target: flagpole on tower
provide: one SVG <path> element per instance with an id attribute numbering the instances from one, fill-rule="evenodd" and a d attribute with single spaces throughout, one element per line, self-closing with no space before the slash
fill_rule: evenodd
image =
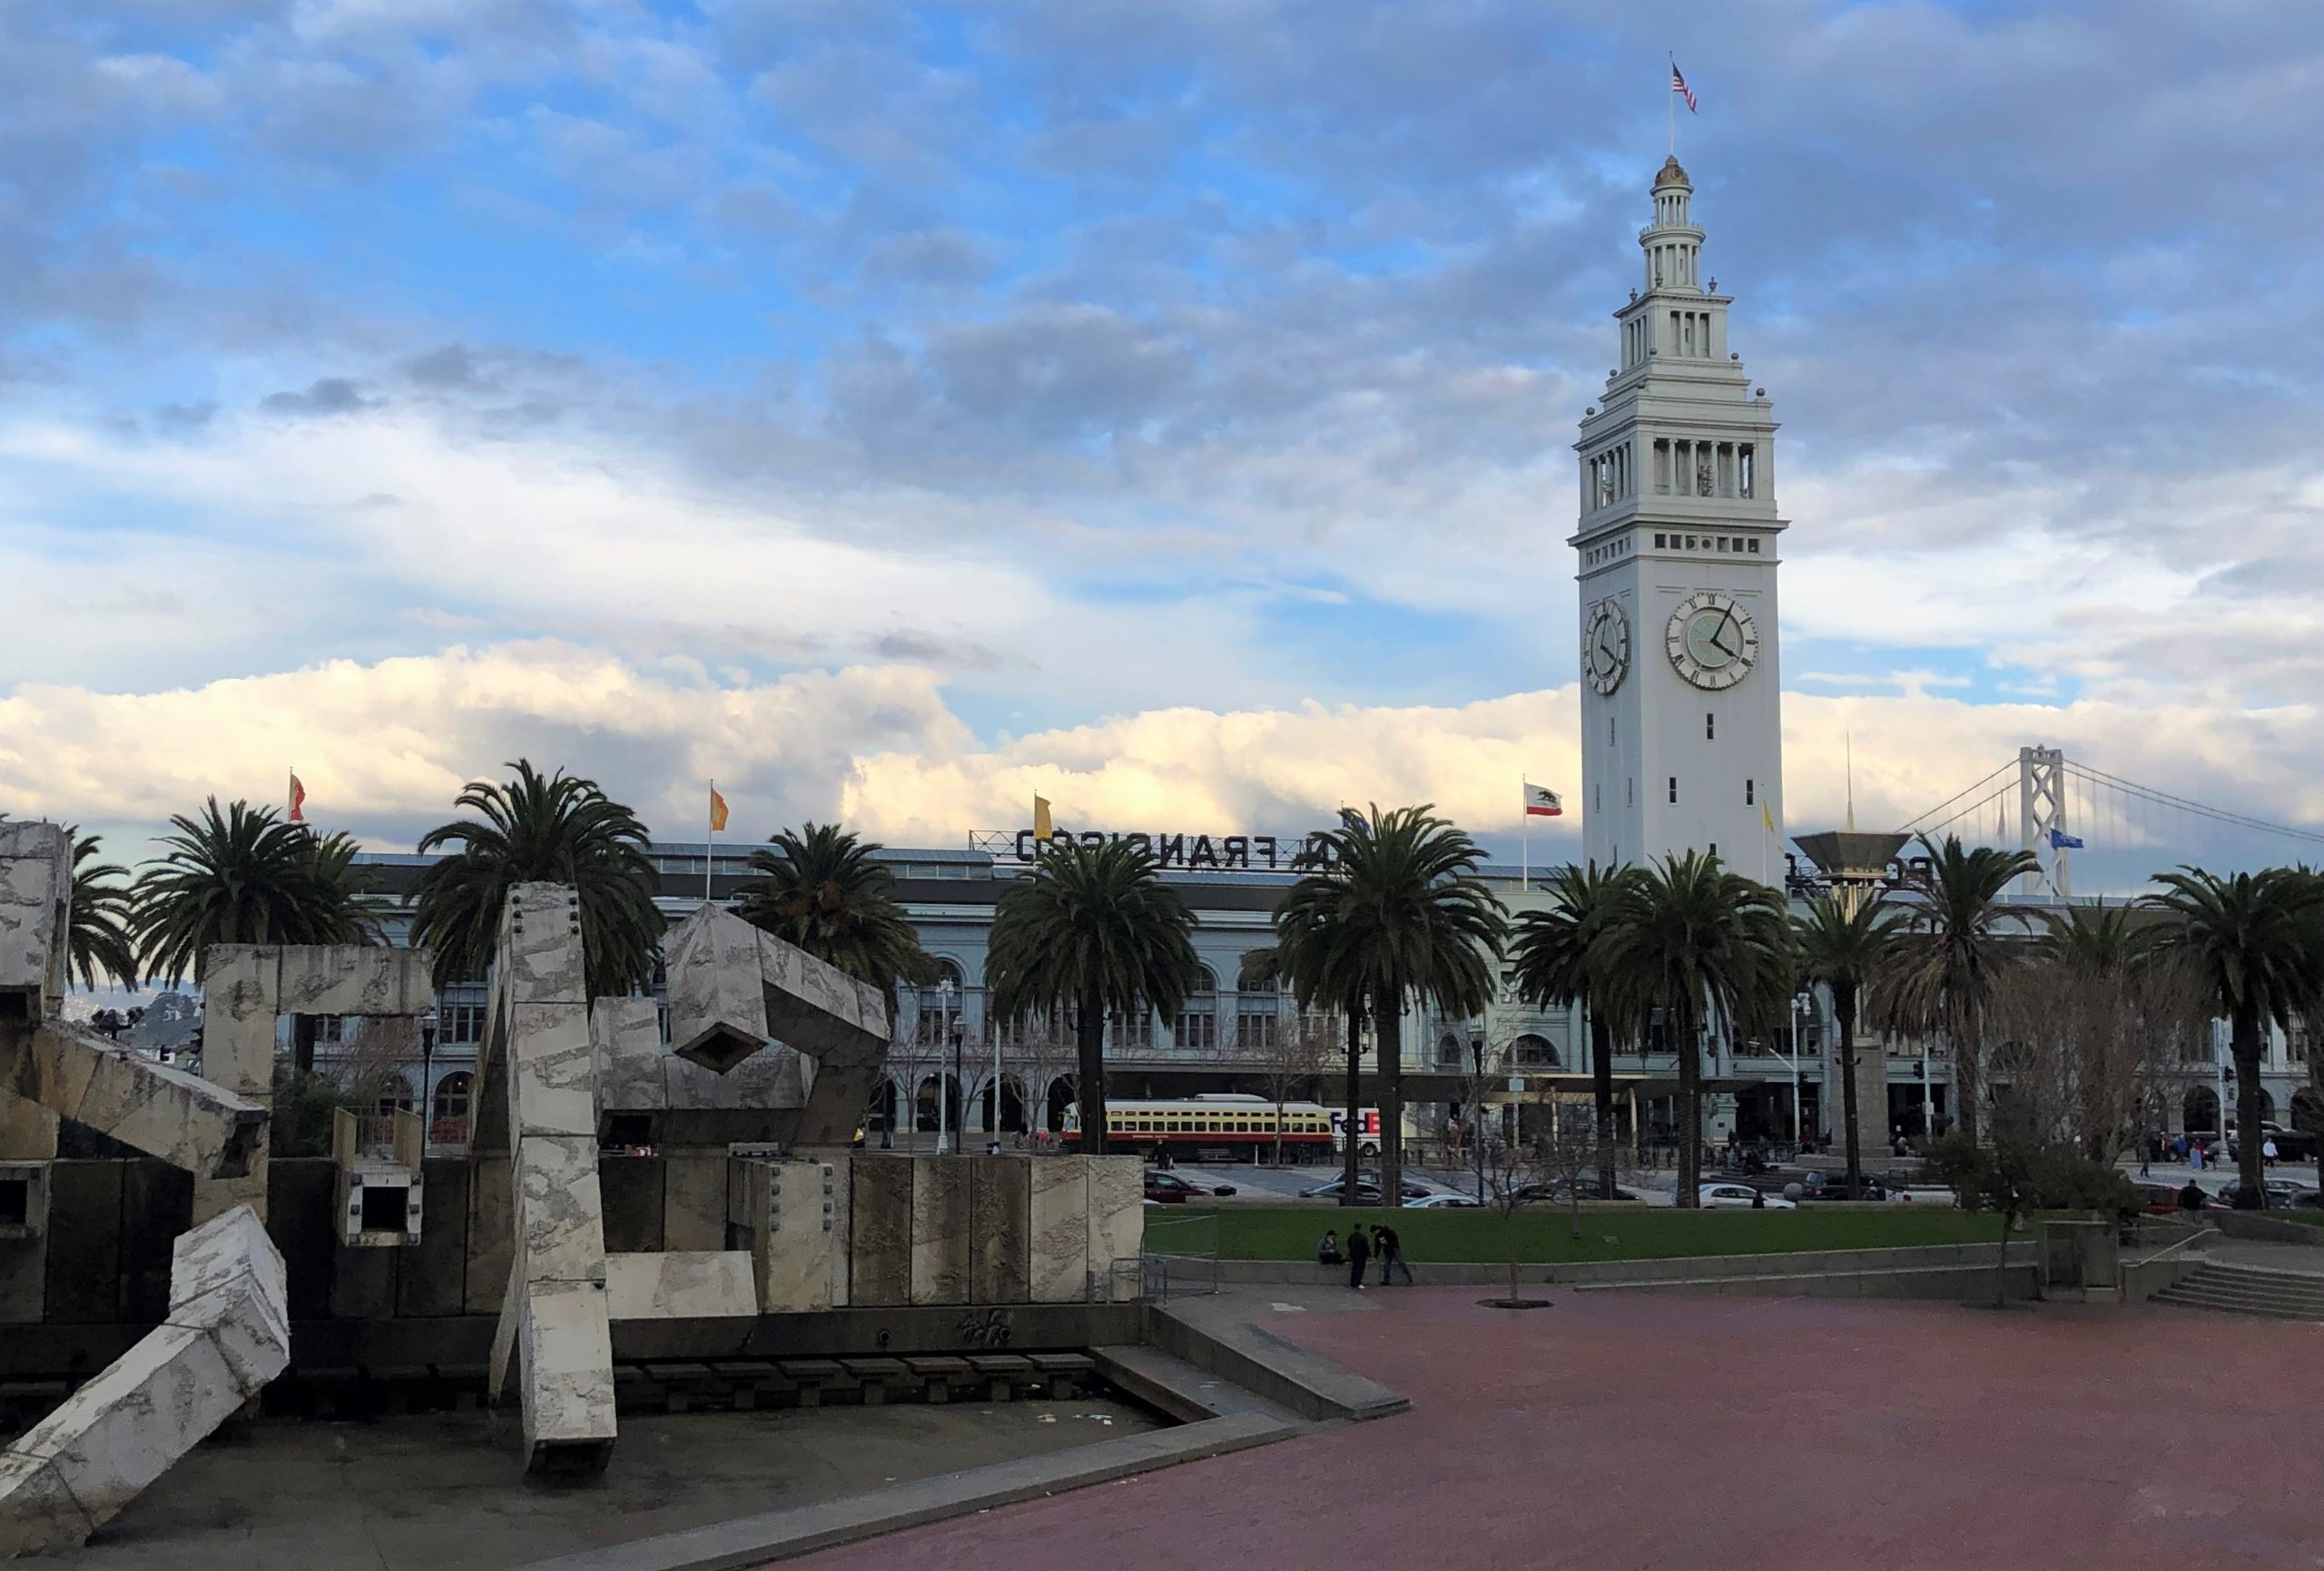
<path id="1" fill-rule="evenodd" d="M 707 837 L 705 849 L 704 897 L 706 906 L 712 901 L 712 869 L 714 854 L 714 840 L 717 824 L 717 809 L 718 800 L 714 779 L 710 781 L 710 800 L 706 811 Z"/>
<path id="2" fill-rule="evenodd" d="M 1673 83 L 1676 78 L 1675 54 L 1667 56 L 1670 66 L 1672 82 L 1666 82 L 1665 94 L 1669 155 L 1675 158 L 1675 87 Z"/>
<path id="3" fill-rule="evenodd" d="M 1521 774 L 1521 890 L 1530 890 L 1530 820 L 1532 815 L 1531 809 L 1529 783 Z"/>

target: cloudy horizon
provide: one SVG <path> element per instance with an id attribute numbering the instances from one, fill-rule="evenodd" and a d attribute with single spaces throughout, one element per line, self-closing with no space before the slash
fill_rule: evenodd
<path id="1" fill-rule="evenodd" d="M 393 849 L 447 815 L 460 784 L 521 755 L 600 779 L 668 840 L 695 839 L 713 776 L 746 838 L 834 815 L 891 844 L 945 845 L 1022 822 L 1035 790 L 1077 825 L 1295 832 L 1343 802 L 1432 800 L 1513 859 L 1523 777 L 1579 795 L 1572 439 L 1605 378 L 1665 136 L 1667 49 L 1701 97 L 1678 133 L 1737 349 L 1778 418 L 1787 829 L 1836 823 L 1853 788 L 1859 823 L 1902 824 L 2037 742 L 2101 771 L 2258 818 L 2324 831 L 2324 603 L 2313 268 L 2324 13 L 2287 0 L 2193 9 L 2153 0 L 1594 5 L 1543 0 L 1023 1 L 962 10 L 824 0 L 112 2 L 0 11 L 0 813 L 64 818 L 136 843 L 209 794 L 274 802 L 295 765 L 318 822 Z M 2302 845 L 2092 801 L 2093 877 L 2124 888 L 2161 860 L 2297 856 Z M 1531 837 L 1537 863 L 1576 849 L 1573 817 Z"/>

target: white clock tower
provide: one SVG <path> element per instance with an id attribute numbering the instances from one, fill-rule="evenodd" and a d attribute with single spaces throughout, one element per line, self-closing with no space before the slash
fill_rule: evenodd
<path id="1" fill-rule="evenodd" d="M 1653 222 L 1640 233 L 1645 285 L 1618 313 L 1621 364 L 1581 428 L 1581 497 L 1578 532 L 1581 644 L 1584 854 L 1602 864 L 1649 862 L 1674 849 L 1715 850 L 1730 869 L 1756 878 L 1781 872 L 1781 747 L 1777 577 L 1782 521 L 1775 510 L 1772 410 L 1728 348 L 1728 298 L 1706 285 L 1699 267 L 1703 233 L 1689 212 L 1692 185 L 1673 157 L 1652 182 Z"/>

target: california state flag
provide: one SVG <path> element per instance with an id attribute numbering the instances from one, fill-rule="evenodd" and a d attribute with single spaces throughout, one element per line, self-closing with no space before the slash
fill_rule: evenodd
<path id="1" fill-rule="evenodd" d="M 1529 782 L 1523 782 L 1524 811 L 1528 816 L 1562 816 L 1561 800 L 1557 792 Z"/>

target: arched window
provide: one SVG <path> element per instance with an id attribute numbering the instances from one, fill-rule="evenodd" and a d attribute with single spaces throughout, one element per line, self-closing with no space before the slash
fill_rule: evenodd
<path id="1" fill-rule="evenodd" d="M 1182 1052 L 1215 1052 L 1218 1046 L 1216 977 L 1207 967 L 1201 967 L 1196 989 L 1185 998 L 1174 1026 L 1175 1046 Z"/>
<path id="2" fill-rule="evenodd" d="M 433 1095 L 433 1119 L 438 1123 L 465 1121 L 469 1115 L 473 1075 L 468 1071 L 456 1071 L 444 1076 L 438 1084 Z"/>
<path id="3" fill-rule="evenodd" d="M 2208 1086 L 2197 1086 L 2186 1093 L 2182 1102 L 2182 1130 L 2191 1133 L 2220 1133 L 2221 1128 L 2219 1119 L 2219 1102 L 2216 1093 Z"/>
<path id="4" fill-rule="evenodd" d="M 1561 1062 L 1554 1046 L 1542 1036 L 1530 1033 L 1518 1036 L 1512 1046 L 1511 1060 L 1513 1065 L 1526 1067 L 1557 1067 Z"/>
<path id="5" fill-rule="evenodd" d="M 1463 1060 L 1461 1039 L 1455 1033 L 1448 1032 L 1441 1036 L 1436 1045 L 1436 1056 L 1438 1066 L 1455 1068 L 1462 1066 Z"/>
<path id="6" fill-rule="evenodd" d="M 938 979 L 919 990 L 915 1041 L 923 1047 L 950 1044 L 951 1025 L 961 1019 L 966 999 L 962 970 L 955 961 L 940 957 Z"/>

